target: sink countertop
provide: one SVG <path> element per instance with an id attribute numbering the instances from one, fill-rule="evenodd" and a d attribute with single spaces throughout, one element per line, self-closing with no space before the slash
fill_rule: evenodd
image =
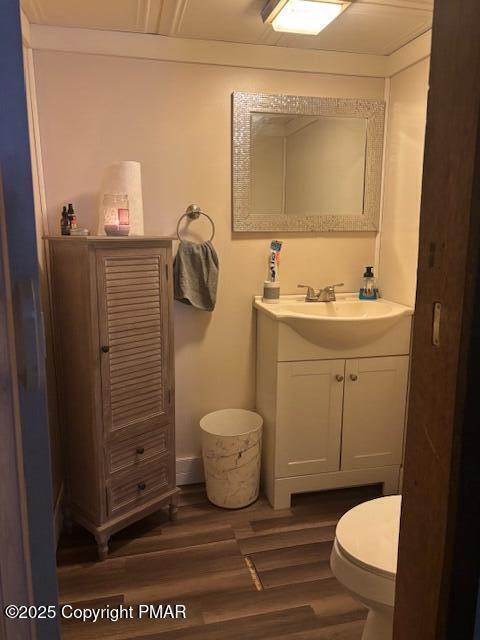
<path id="1" fill-rule="evenodd" d="M 368 322 L 414 314 L 414 309 L 382 298 L 375 300 L 360 300 L 357 293 L 336 293 L 336 302 L 305 302 L 305 295 L 281 295 L 279 303 L 262 303 L 262 296 L 255 296 L 252 305 L 272 318 L 279 320 L 289 319 L 310 320 L 321 322 L 329 321 L 340 322 Z"/>

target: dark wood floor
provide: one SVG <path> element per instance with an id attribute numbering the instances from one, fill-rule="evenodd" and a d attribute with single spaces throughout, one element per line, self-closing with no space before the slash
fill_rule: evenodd
<path id="1" fill-rule="evenodd" d="M 238 640 L 246 638 L 257 640 L 360 640 L 366 611 L 349 596 L 331 574 L 329 559 L 336 523 L 343 513 L 360 502 L 380 495 L 379 487 L 367 487 L 295 496 L 290 510 L 273 511 L 264 497 L 244 510 L 229 511 L 216 508 L 207 501 L 203 485 L 182 488 L 177 522 L 169 523 L 165 513 L 156 513 L 112 537 L 110 557 L 104 562 L 95 561 L 96 547 L 91 535 L 79 528 L 70 536 L 62 536 L 58 553 L 58 572 L 61 603 L 76 603 L 80 606 L 97 607 L 150 603 L 171 603 L 186 604 L 187 620 L 128 620 L 115 623 L 106 620 L 95 623 L 63 622 L 61 640 Z"/>

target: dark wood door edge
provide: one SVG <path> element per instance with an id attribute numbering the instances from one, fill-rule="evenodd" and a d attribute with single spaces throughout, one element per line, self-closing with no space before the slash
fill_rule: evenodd
<path id="1" fill-rule="evenodd" d="M 417 299 L 413 344 L 411 389 L 406 447 L 403 506 L 400 537 L 394 636 L 396 640 L 438 640 L 472 638 L 480 560 L 478 542 L 480 538 L 478 454 L 479 450 L 480 408 L 478 384 L 480 325 L 479 255 L 480 249 L 480 141 L 479 137 L 480 105 L 480 14 L 477 0 L 435 0 L 434 23 L 422 199 Z M 434 303 L 441 303 L 440 343 L 436 347 L 431 339 Z"/>

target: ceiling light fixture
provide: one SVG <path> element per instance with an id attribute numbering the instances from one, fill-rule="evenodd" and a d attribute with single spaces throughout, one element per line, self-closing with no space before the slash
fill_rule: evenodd
<path id="1" fill-rule="evenodd" d="M 340 0 L 270 0 L 262 11 L 262 17 L 264 21 L 270 23 L 275 31 L 312 35 L 317 35 L 340 15 L 351 3 Z"/>

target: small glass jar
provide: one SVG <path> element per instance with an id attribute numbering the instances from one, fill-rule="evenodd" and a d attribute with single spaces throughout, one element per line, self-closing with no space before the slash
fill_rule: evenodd
<path id="1" fill-rule="evenodd" d="M 130 231 L 129 216 L 129 203 L 127 194 L 105 194 L 103 198 L 102 207 L 105 233 L 109 236 L 128 236 Z"/>

